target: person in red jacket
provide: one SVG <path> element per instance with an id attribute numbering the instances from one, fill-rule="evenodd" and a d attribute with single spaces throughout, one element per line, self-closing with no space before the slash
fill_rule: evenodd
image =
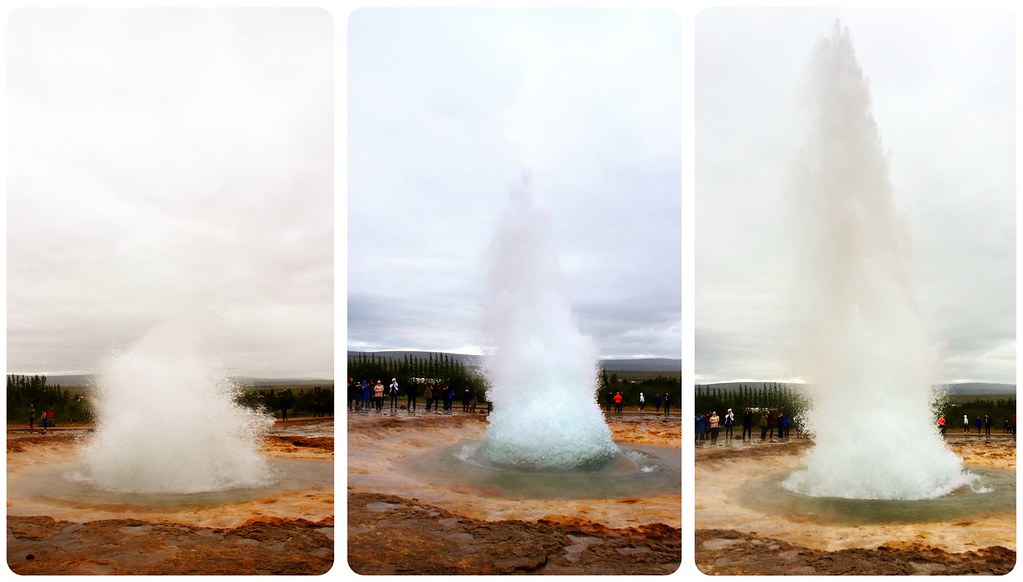
<path id="1" fill-rule="evenodd" d="M 620 414 L 622 411 L 623 395 L 619 392 L 617 392 L 614 397 L 615 408 L 615 412 Z"/>
<path id="2" fill-rule="evenodd" d="M 945 437 L 946 431 L 946 420 L 944 414 L 941 414 L 938 420 L 938 424 L 941 435 Z"/>

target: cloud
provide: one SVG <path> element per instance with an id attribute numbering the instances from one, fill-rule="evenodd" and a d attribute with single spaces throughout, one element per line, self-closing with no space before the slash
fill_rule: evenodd
<path id="1" fill-rule="evenodd" d="M 966 9 L 900 10 L 712 10 L 701 11 L 696 28 L 696 373 L 705 381 L 740 377 L 769 379 L 791 373 L 786 313 L 791 309 L 791 279 L 797 274 L 784 195 L 807 131 L 801 115 L 801 94 L 813 43 L 839 19 L 850 28 L 857 59 L 870 83 L 873 112 L 889 157 L 897 207 L 909 224 L 918 306 L 940 360 L 939 378 L 1014 382 L 1015 309 L 1014 64 L 1013 18 L 1004 10 Z"/>
<path id="2" fill-rule="evenodd" d="M 407 347 L 436 350 L 457 346 L 481 346 L 481 307 L 487 251 L 510 190 L 524 171 L 532 175 L 533 193 L 551 215 L 551 235 L 580 328 L 610 353 L 676 356 L 680 352 L 681 238 L 681 132 L 680 25 L 673 13 L 662 10 L 363 10 L 356 12 L 350 21 L 349 84 L 349 345 L 353 347 Z"/>
<path id="3" fill-rule="evenodd" d="M 239 343 L 244 335 L 261 349 L 234 352 L 232 365 L 243 373 L 331 375 L 332 341 L 322 322 L 332 321 L 333 263 L 331 18 L 322 10 L 114 9 L 22 9 L 10 19 L 8 246 L 9 367 L 18 371 L 87 370 L 105 348 L 125 345 L 159 322 L 213 310 L 237 327 L 229 332 Z M 298 353 L 284 342 L 300 337 L 317 341 Z M 284 306 L 289 318 L 271 315 Z M 38 350 L 38 343 L 64 347 Z"/>

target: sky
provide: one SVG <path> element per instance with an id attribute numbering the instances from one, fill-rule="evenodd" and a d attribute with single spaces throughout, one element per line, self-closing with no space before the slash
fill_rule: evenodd
<path id="1" fill-rule="evenodd" d="M 979 381 L 1015 383 L 1015 158 L 1015 31 L 1011 13 L 1003 10 L 805 10 L 709 9 L 696 18 L 695 67 L 695 370 L 697 383 L 743 379 L 798 379 L 792 356 L 788 281 L 799 268 L 784 249 L 792 226 L 785 212 L 784 192 L 807 132 L 801 130 L 801 93 L 814 43 L 839 20 L 850 29 L 858 61 L 870 83 L 874 114 L 889 161 L 897 208 L 904 213 L 912 240 L 918 307 L 937 358 L 937 381 Z"/>
<path id="2" fill-rule="evenodd" d="M 551 234 L 578 329 L 593 340 L 599 354 L 606 357 L 681 357 L 681 99 L 681 21 L 673 11 L 661 9 L 485 9 L 360 9 L 348 20 L 347 315 L 348 350 L 408 349 L 478 354 L 488 345 L 482 334 L 486 252 L 512 189 L 527 175 L 534 197 L 551 215 Z"/>
<path id="3" fill-rule="evenodd" d="M 26 9 L 12 12 L 8 22 L 7 159 L 7 370 L 12 373 L 88 373 L 110 352 L 125 349 L 153 328 L 169 325 L 200 325 L 217 338 L 221 359 L 232 375 L 287 378 L 331 378 L 333 374 L 334 203 L 333 198 L 333 20 L 322 9 Z"/>

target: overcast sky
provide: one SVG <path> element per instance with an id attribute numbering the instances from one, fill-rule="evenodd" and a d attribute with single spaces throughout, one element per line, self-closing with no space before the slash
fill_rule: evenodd
<path id="1" fill-rule="evenodd" d="M 890 161 L 897 206 L 906 214 L 913 242 L 919 306 L 939 358 L 939 380 L 1015 382 L 1015 34 L 1011 12 L 984 10 L 703 10 L 696 21 L 696 369 L 697 381 L 793 378 L 786 282 L 795 267 L 784 251 L 787 230 L 783 194 L 806 133 L 799 130 L 801 92 L 814 43 L 839 20 L 850 29 L 858 60 L 870 82 L 876 120 Z"/>
<path id="2" fill-rule="evenodd" d="M 333 377 L 333 134 L 332 17 L 324 10 L 21 9 L 8 21 L 7 368 L 9 372 L 94 372 L 98 357 L 130 344 L 151 328 L 168 321 L 210 321 L 224 347 L 221 357 L 232 374 L 279 377 Z"/>
<path id="3" fill-rule="evenodd" d="M 354 13 L 348 22 L 348 347 L 353 350 L 414 349 L 478 353 L 483 346 L 481 313 L 485 275 L 484 256 L 512 187 L 528 172 L 534 195 L 552 214 L 552 234 L 580 331 L 592 337 L 601 355 L 681 357 L 681 24 L 676 14 L 666 10 L 595 10 L 363 9 Z"/>

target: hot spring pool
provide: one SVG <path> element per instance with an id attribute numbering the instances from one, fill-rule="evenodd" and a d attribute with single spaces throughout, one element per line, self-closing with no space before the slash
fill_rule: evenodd
<path id="1" fill-rule="evenodd" d="M 799 469 L 787 471 L 749 480 L 739 489 L 738 502 L 744 507 L 790 519 L 841 524 L 908 523 L 935 522 L 969 518 L 999 513 L 1015 512 L 1015 472 L 973 468 L 966 471 L 975 476 L 971 485 L 960 487 L 948 495 L 931 499 L 903 500 L 875 499 L 855 499 L 835 497 L 820 497 L 803 494 L 786 487 L 785 481 Z"/>
<path id="2" fill-rule="evenodd" d="M 240 488 L 194 493 L 138 493 L 114 491 L 98 487 L 82 477 L 86 469 L 82 461 L 55 463 L 26 468 L 9 474 L 7 484 L 9 494 L 37 504 L 74 509 L 86 509 L 101 508 L 106 511 L 136 513 L 175 511 L 216 507 L 258 499 L 282 491 L 322 487 L 333 489 L 333 463 L 307 459 L 268 459 L 270 477 L 265 486 Z"/>
<path id="3" fill-rule="evenodd" d="M 635 445 L 620 445 L 620 452 L 600 468 L 565 470 L 528 470 L 496 465 L 479 453 L 483 441 L 473 441 L 446 447 L 410 461 L 404 468 L 409 476 L 423 483 L 460 490 L 466 490 L 478 495 L 507 498 L 531 498 L 600 499 L 630 497 L 681 492 L 681 457 L 678 449 L 663 447 Z"/>

